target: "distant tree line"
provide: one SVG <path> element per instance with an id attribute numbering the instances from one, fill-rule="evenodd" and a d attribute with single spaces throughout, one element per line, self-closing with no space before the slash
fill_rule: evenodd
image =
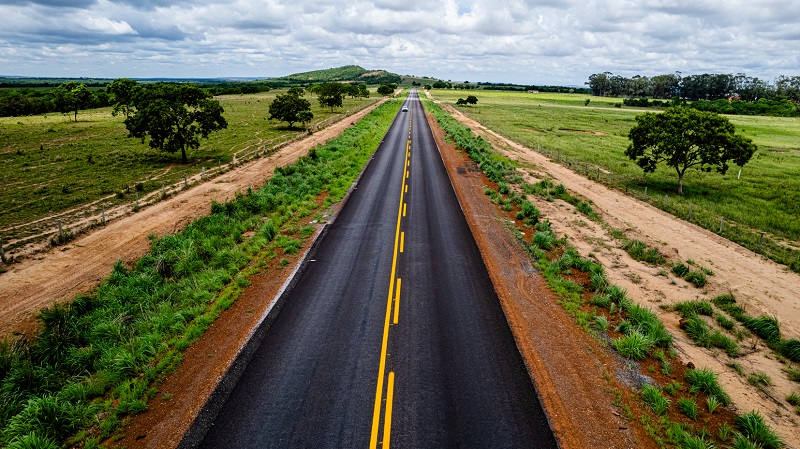
<path id="1" fill-rule="evenodd" d="M 431 88 L 444 89 L 483 90 L 498 91 L 506 91 L 527 92 L 532 91 L 552 93 L 571 93 L 588 94 L 592 91 L 587 88 L 560 86 L 534 85 L 521 85 L 509 83 L 478 82 L 473 84 L 467 81 L 463 82 L 455 82 L 439 80 L 431 84 L 426 84 L 425 88 L 430 90 Z"/>
<path id="2" fill-rule="evenodd" d="M 0 117 L 22 116 L 55 113 L 65 113 L 70 112 L 77 118 L 75 111 L 79 110 L 112 106 L 117 102 L 113 93 L 109 88 L 113 83 L 105 82 L 79 83 L 75 81 L 67 81 L 55 86 L 48 82 L 17 84 L 7 83 L 17 88 L 11 89 L 0 89 Z M 213 83 L 190 83 L 212 95 L 250 94 L 268 91 L 272 88 L 264 82 L 217 82 Z"/>
<path id="3" fill-rule="evenodd" d="M 648 77 L 639 75 L 629 78 L 607 72 L 591 74 L 587 83 L 592 94 L 596 96 L 631 97 L 662 99 L 670 99 L 677 98 L 691 101 L 702 100 L 736 99 L 753 102 L 761 99 L 800 101 L 800 76 L 780 76 L 773 83 L 743 74 L 707 74 L 683 76 L 679 72 Z"/>

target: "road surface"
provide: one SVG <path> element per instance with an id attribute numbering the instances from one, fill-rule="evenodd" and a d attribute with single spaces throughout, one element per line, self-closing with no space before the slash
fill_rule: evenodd
<path id="1" fill-rule="evenodd" d="M 400 112 L 356 188 L 326 236 L 219 415 L 200 445 L 204 448 L 307 448 L 362 447 L 433 448 L 452 447 L 499 448 L 528 447 L 556 448 L 556 444 L 520 356 L 479 253 L 454 194 L 415 91 L 406 100 L 407 112 Z"/>

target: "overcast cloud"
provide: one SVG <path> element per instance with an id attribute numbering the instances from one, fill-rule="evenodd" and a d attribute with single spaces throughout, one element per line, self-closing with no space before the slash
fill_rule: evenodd
<path id="1" fill-rule="evenodd" d="M 457 80 L 582 85 L 592 73 L 607 71 L 627 76 L 681 72 L 685 74 L 742 72 L 772 81 L 779 75 L 800 75 L 800 11 L 795 0 L 410 0 L 354 0 L 337 2 L 318 0 L 0 0 L 0 75 L 94 77 L 269 77 L 354 63 L 372 69 Z"/>

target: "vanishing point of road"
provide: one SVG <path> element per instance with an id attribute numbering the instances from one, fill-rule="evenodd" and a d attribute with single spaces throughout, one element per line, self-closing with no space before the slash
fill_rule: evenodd
<path id="1" fill-rule="evenodd" d="M 482 448 L 557 447 L 482 260 L 448 178 L 415 90 L 405 103 L 409 111 L 400 111 L 358 184 L 309 263 L 200 446 L 204 448 Z"/>

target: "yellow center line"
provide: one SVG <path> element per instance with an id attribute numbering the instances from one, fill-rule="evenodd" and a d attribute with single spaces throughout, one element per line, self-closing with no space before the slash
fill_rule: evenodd
<path id="1" fill-rule="evenodd" d="M 401 278 L 397 278 L 397 282 L 395 300 L 394 311 L 393 324 L 398 324 L 399 312 L 400 299 L 401 289 Z"/>
<path id="2" fill-rule="evenodd" d="M 389 372 L 388 378 L 387 397 L 387 401 L 385 418 L 384 425 L 384 438 L 383 442 L 382 449 L 389 449 L 390 447 L 391 420 L 392 414 L 392 410 L 394 387 L 394 372 Z"/>
<path id="3" fill-rule="evenodd" d="M 400 253 L 403 253 L 404 251 L 404 232 L 401 232 L 400 247 Z"/>
<path id="4" fill-rule="evenodd" d="M 407 166 L 404 162 L 404 172 L 401 186 L 395 235 L 393 256 L 384 325 L 378 374 L 370 442 L 370 449 L 377 449 L 380 424 L 380 416 L 385 375 L 388 340 L 394 289 L 394 284 L 397 264 L 401 219 L 404 215 L 404 194 L 408 175 Z M 393 386 L 394 374 L 390 371 L 389 378 L 389 390 L 387 394 L 387 407 L 384 425 L 384 445 L 382 449 L 388 448 L 391 408 L 391 401 L 390 397 L 393 393 Z M 406 162 L 409 154 L 410 146 L 410 140 L 407 146 Z"/>
<path id="5" fill-rule="evenodd" d="M 406 211 L 407 203 L 404 203 L 403 206 L 403 211 L 402 216 L 405 217 L 406 215 Z"/>

